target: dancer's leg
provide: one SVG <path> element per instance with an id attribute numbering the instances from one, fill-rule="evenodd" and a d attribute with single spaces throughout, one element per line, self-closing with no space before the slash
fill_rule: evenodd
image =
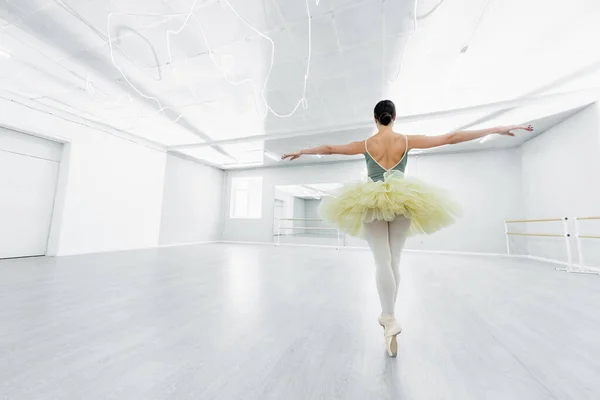
<path id="1" fill-rule="evenodd" d="M 376 266 L 376 283 L 381 306 L 383 314 L 390 315 L 394 315 L 394 307 L 396 292 L 396 283 L 392 269 L 392 258 L 389 244 L 388 229 L 388 222 L 384 221 L 375 220 L 372 222 L 364 224 L 366 238 L 373 255 Z"/>
<path id="2" fill-rule="evenodd" d="M 403 250 L 408 234 L 409 229 L 411 224 L 410 220 L 403 216 L 399 216 L 393 221 L 389 222 L 389 243 L 391 255 L 391 264 L 396 286 L 396 290 L 394 298 L 394 302 L 396 300 L 398 291 L 400 284 L 400 275 L 399 268 L 402 250 Z"/>

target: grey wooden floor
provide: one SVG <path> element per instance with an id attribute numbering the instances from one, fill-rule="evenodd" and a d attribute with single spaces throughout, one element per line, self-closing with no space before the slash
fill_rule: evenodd
<path id="1" fill-rule="evenodd" d="M 405 329 L 399 339 L 398 357 L 390 360 L 385 354 L 381 329 L 377 323 L 378 307 L 370 254 L 366 251 L 217 244 L 61 258 L 45 258 L 0 261 L 0 399 L 86 400 L 101 399 L 147 400 L 172 399 L 404 399 L 425 400 L 600 399 L 600 277 L 557 273 L 552 266 L 526 261 L 492 258 L 406 254 L 403 267 L 404 276 L 397 311 Z"/>

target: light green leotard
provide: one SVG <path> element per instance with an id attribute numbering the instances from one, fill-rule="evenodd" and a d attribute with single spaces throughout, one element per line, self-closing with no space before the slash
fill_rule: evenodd
<path id="1" fill-rule="evenodd" d="M 394 166 L 388 170 L 382 167 L 370 154 L 367 148 L 367 141 L 365 141 L 365 147 L 366 151 L 364 154 L 367 166 L 368 177 L 374 181 L 384 181 L 384 173 L 394 170 L 404 173 L 408 160 L 407 156 L 408 150 L 408 139 L 405 135 L 406 141 L 406 150 L 401 160 Z"/>

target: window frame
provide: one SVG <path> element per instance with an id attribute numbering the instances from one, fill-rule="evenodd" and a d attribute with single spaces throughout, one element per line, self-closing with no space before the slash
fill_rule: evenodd
<path id="1" fill-rule="evenodd" d="M 249 177 L 233 177 L 231 183 L 229 219 L 262 219 L 263 191 L 263 176 L 251 176 Z M 244 214 L 238 213 L 239 209 L 238 197 L 238 193 L 241 193 L 246 192 L 246 209 Z"/>

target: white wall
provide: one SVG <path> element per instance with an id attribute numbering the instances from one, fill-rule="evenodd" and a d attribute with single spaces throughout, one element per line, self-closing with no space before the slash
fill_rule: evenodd
<path id="1" fill-rule="evenodd" d="M 521 150 L 523 170 L 523 181 L 524 205 L 527 218 L 543 218 L 587 216 L 600 216 L 600 141 L 599 108 L 598 104 L 594 104 L 559 124 L 543 134 L 525 144 Z M 565 261 L 567 256 L 563 239 L 540 238 L 527 238 L 529 254 Z M 600 267 L 600 242 L 584 241 L 586 259 Z M 553 233 L 562 233 L 562 227 L 555 223 L 530 225 L 527 229 Z M 600 235 L 600 225 L 594 222 L 586 222 L 581 224 L 588 234 Z"/>
<path id="2" fill-rule="evenodd" d="M 521 196 L 521 161 L 517 149 L 505 149 L 505 150 L 470 153 L 446 154 L 421 156 L 408 162 L 412 162 L 410 173 L 425 181 L 447 189 L 463 206 L 463 214 L 456 224 L 431 236 L 417 236 L 409 239 L 406 246 L 413 249 L 451 251 L 493 253 L 506 253 L 504 227 L 504 220 L 522 217 Z"/>
<path id="3" fill-rule="evenodd" d="M 158 245 L 166 155 L 164 151 L 139 144 L 96 129 L 89 128 L 77 123 L 66 121 L 57 116 L 41 112 L 14 102 L 1 99 L 0 103 L 1 115 L 0 124 L 16 130 L 20 130 L 67 143 L 63 152 L 48 254 L 59 255 L 98 252 L 149 247 Z"/>
<path id="4" fill-rule="evenodd" d="M 162 220 L 160 234 L 160 245 L 202 242 L 218 240 L 221 232 L 222 219 L 224 172 L 215 168 L 206 166 L 169 154 L 167 158 L 162 209 Z"/>
<path id="5" fill-rule="evenodd" d="M 431 236 L 421 236 L 411 239 L 407 244 L 407 248 L 434 250 L 502 253 L 506 251 L 503 220 L 521 216 L 520 198 L 521 194 L 520 167 L 520 158 L 516 149 L 471 153 L 432 155 L 416 157 L 410 156 L 407 173 L 446 188 L 453 192 L 456 198 L 464 205 L 465 216 L 454 226 Z M 347 163 L 301 166 L 290 166 L 231 172 L 227 180 L 239 176 L 263 175 L 263 214 L 261 219 L 253 220 L 237 220 L 226 218 L 223 235 L 223 240 L 256 241 L 271 241 L 271 225 L 274 191 L 276 185 L 346 182 L 360 179 L 364 161 L 352 161 Z M 364 245 L 364 242 L 351 239 L 348 245 Z M 230 195 L 227 194 L 226 202 L 230 202 Z"/>

